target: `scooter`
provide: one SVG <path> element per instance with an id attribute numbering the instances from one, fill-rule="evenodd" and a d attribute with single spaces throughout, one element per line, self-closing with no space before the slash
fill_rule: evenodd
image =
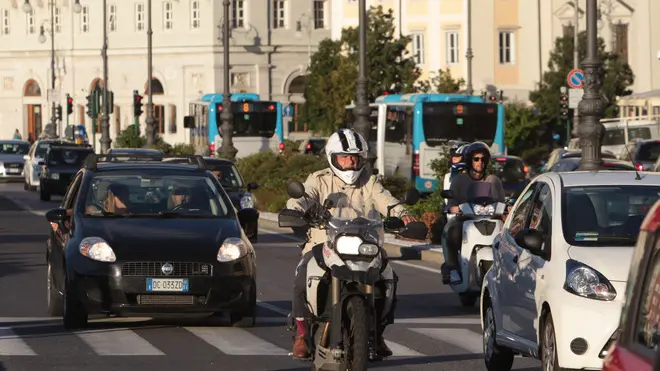
<path id="1" fill-rule="evenodd" d="M 494 239 L 501 231 L 504 223 L 503 216 L 507 210 L 507 204 L 495 201 L 491 196 L 491 184 L 479 182 L 473 185 L 469 191 L 469 202 L 459 205 L 459 214 L 447 214 L 450 222 L 454 217 L 463 219 L 462 234 L 462 241 L 458 256 L 459 264 L 458 271 L 461 281 L 453 284 L 449 283 L 448 277 L 443 279 L 443 284 L 449 284 L 452 290 L 458 294 L 462 305 L 466 307 L 473 306 L 480 296 L 483 279 L 493 263 L 493 254 L 492 247 Z M 447 231 L 454 223 L 448 222 L 443 231 L 442 244 L 445 261 L 448 261 L 447 251 Z M 451 190 L 443 190 L 442 197 L 453 200 L 454 196 Z"/>
<path id="2" fill-rule="evenodd" d="M 392 206 L 388 207 L 388 217 L 383 221 L 377 211 L 362 205 L 352 205 L 345 194 L 336 193 L 320 204 L 306 212 L 284 209 L 278 215 L 279 227 L 302 227 L 307 226 L 326 230 L 328 241 L 312 247 L 313 257 L 307 265 L 306 303 L 309 311 L 307 322 L 308 334 L 305 339 L 312 361 L 312 370 L 342 370 L 365 371 L 369 362 L 378 361 L 376 336 L 393 304 L 394 273 L 383 251 L 383 235 L 385 231 L 398 233 L 409 238 L 424 239 L 428 231 L 424 223 L 414 222 L 405 226 L 401 219 L 389 216 Z M 289 196 L 297 199 L 306 197 L 304 185 L 295 180 L 287 188 Z M 413 205 L 419 200 L 419 193 L 412 189 L 407 192 L 404 204 Z"/>

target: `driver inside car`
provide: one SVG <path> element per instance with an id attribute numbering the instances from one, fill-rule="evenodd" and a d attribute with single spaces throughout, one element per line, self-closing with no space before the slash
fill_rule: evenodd
<path id="1" fill-rule="evenodd" d="M 189 189 L 185 187 L 175 186 L 171 194 L 168 204 L 170 210 L 175 210 L 179 208 L 188 203 L 190 196 Z"/>
<path id="2" fill-rule="evenodd" d="M 317 207 L 329 198 L 335 198 L 336 194 L 345 194 L 350 200 L 350 205 L 373 205 L 375 209 L 383 215 L 387 215 L 387 207 L 399 203 L 375 176 L 363 171 L 368 150 L 368 144 L 361 135 L 350 129 L 341 129 L 329 137 L 325 148 L 329 167 L 311 174 L 304 183 L 306 196 L 299 199 L 288 199 L 287 208 L 308 212 L 313 207 Z M 296 269 L 294 284 L 294 293 L 292 307 L 292 316 L 295 320 L 297 331 L 292 353 L 295 358 L 308 358 L 309 354 L 304 340 L 308 330 L 305 321 L 308 311 L 305 304 L 307 271 L 307 264 L 313 257 L 312 248 L 327 241 L 326 230 L 309 229 L 303 252 L 303 256 Z M 378 336 L 378 356 L 385 357 L 392 355 L 383 338 L 384 327 L 393 322 L 396 299 L 396 285 L 398 278 L 384 255 L 381 279 L 376 285 L 392 285 L 392 306 L 385 314 L 385 300 L 377 307 L 381 324 Z M 405 224 L 415 221 L 401 204 L 392 209 L 392 216 L 400 217 Z"/>
<path id="3" fill-rule="evenodd" d="M 107 188 L 106 196 L 100 205 L 94 204 L 87 206 L 86 213 L 90 215 L 101 215 L 105 213 L 120 215 L 127 214 L 128 212 L 129 195 L 130 195 L 129 189 L 126 185 L 118 183 L 111 183 Z"/>

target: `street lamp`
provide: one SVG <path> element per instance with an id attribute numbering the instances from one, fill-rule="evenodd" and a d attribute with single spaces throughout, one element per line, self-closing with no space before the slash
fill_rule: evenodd
<path id="1" fill-rule="evenodd" d="M 224 88 L 221 118 L 222 122 L 221 130 L 222 140 L 222 153 L 226 159 L 234 160 L 238 150 L 234 147 L 233 140 L 233 115 L 231 105 L 230 78 L 229 40 L 230 36 L 230 0 L 223 0 L 224 14 L 223 29 L 222 33 L 223 43 L 223 76 Z"/>
<path id="2" fill-rule="evenodd" d="M 582 64 L 584 75 L 584 95 L 578 106 L 579 114 L 581 118 L 578 130 L 582 149 L 579 170 L 599 170 L 601 157 L 601 144 L 604 128 L 600 121 L 603 111 L 603 103 L 601 99 L 601 92 L 603 68 L 603 64 L 598 57 L 598 13 L 597 0 L 586 0 L 587 55 Z"/>
<path id="3" fill-rule="evenodd" d="M 108 46 L 107 27 L 108 29 L 107 10 L 107 0 L 103 0 L 103 41 L 101 53 L 103 62 L 103 80 L 102 101 L 101 132 L 101 137 L 100 141 L 101 147 L 101 153 L 105 154 L 109 150 L 112 141 L 109 132 L 109 112 L 110 108 L 108 103 L 108 58 L 107 54 Z"/>
<path id="4" fill-rule="evenodd" d="M 23 4 L 22 8 L 25 13 L 31 13 L 33 9 L 31 5 L 29 0 L 25 0 L 24 4 Z"/>
<path id="5" fill-rule="evenodd" d="M 311 66 L 312 46 L 312 38 L 313 22 L 313 18 L 306 14 L 308 13 L 303 13 L 299 19 L 296 23 L 296 31 L 295 35 L 299 40 L 303 35 L 302 31 L 304 28 L 308 38 L 308 60 L 307 67 Z M 303 19 L 305 21 L 303 24 Z"/>
<path id="6" fill-rule="evenodd" d="M 359 74 L 356 83 L 356 102 L 354 110 L 355 119 L 354 128 L 357 132 L 361 134 L 365 140 L 369 141 L 370 124 L 368 119 L 371 112 L 367 98 L 367 91 L 366 60 L 367 48 L 366 31 L 368 26 L 367 21 L 366 0 L 359 0 Z M 368 160 L 372 159 L 371 153 L 368 153 Z"/>
<path id="7" fill-rule="evenodd" d="M 155 119 L 153 116 L 153 105 L 152 84 L 153 80 L 152 61 L 153 54 L 152 53 L 152 1 L 148 0 L 147 14 L 148 18 L 147 22 L 148 24 L 147 28 L 148 44 L 147 46 L 148 50 L 148 77 L 147 81 L 148 91 L 147 113 L 146 124 L 146 143 L 148 148 L 153 148 L 155 144 Z"/>
<path id="8" fill-rule="evenodd" d="M 472 62 L 473 58 L 472 43 L 472 0 L 467 0 L 467 40 L 466 60 L 467 62 L 467 72 L 466 95 L 473 95 L 472 70 Z"/>

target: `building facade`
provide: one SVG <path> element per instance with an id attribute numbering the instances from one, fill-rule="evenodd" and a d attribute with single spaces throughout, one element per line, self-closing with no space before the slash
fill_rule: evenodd
<path id="1" fill-rule="evenodd" d="M 0 5 L 0 73 L 3 83 L 0 87 L 0 138 L 10 138 L 18 128 L 26 139 L 29 134 L 38 135 L 51 118 L 51 110 L 47 92 L 51 89 L 51 35 L 54 35 L 54 44 L 55 102 L 66 108 L 66 94 L 70 94 L 74 102 L 74 113 L 67 118 L 64 107 L 64 124 L 85 124 L 92 140 L 92 121 L 85 113 L 86 97 L 98 84 L 103 87 L 103 62 L 100 51 L 103 43 L 103 7 L 100 0 L 80 0 L 81 13 L 74 12 L 74 0 L 32 0 L 32 12 L 24 13 L 22 0 L 4 0 Z M 230 10 L 230 69 L 232 91 L 257 92 L 263 100 L 301 101 L 308 59 L 320 40 L 330 36 L 331 8 L 329 0 L 232 0 Z M 152 90 L 157 131 L 169 144 L 188 142 L 190 134 L 183 126 L 183 118 L 188 112 L 188 104 L 206 93 L 223 93 L 223 47 L 222 42 L 223 0 L 152 0 L 153 62 Z M 144 96 L 145 112 L 148 88 L 147 65 L 147 35 L 148 21 L 146 0 L 108 0 L 107 5 L 108 59 L 108 89 L 114 92 L 113 112 L 110 116 L 110 133 L 112 138 L 134 122 L 133 107 L 133 90 Z M 139 119 L 143 131 L 146 112 Z M 95 137 L 97 145 L 101 134 L 99 128 Z M 54 7 L 51 21 L 51 1 Z M 45 37 L 39 37 L 43 27 Z"/>
<path id="2" fill-rule="evenodd" d="M 382 6 L 393 10 L 397 25 L 403 34 L 412 36 L 411 50 L 423 72 L 421 79 L 427 79 L 431 73 L 448 67 L 454 77 L 467 77 L 468 67 L 465 57 L 468 43 L 468 34 L 472 31 L 473 67 L 473 86 L 476 92 L 483 90 L 492 91 L 502 89 L 507 99 L 527 101 L 529 92 L 536 89 L 546 67 L 556 37 L 572 34 L 575 16 L 573 0 L 471 0 L 472 20 L 469 28 L 467 14 L 468 0 L 367 0 L 368 6 Z M 660 23 L 653 21 L 652 14 L 660 14 L 660 0 L 600 0 L 599 36 L 603 38 L 609 50 L 614 50 L 626 59 L 636 75 L 633 91 L 646 91 L 660 88 Z M 339 39 L 342 27 L 355 26 L 358 22 L 358 0 L 345 0 L 332 3 L 333 22 L 332 27 L 332 38 Z M 585 12 L 586 0 L 577 0 L 579 30 L 584 30 L 586 25 Z"/>

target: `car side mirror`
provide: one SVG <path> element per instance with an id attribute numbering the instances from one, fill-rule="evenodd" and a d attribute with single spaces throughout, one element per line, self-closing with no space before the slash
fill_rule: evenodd
<path id="1" fill-rule="evenodd" d="M 68 219 L 68 217 L 67 210 L 63 208 L 57 208 L 47 211 L 45 215 L 47 217 L 46 218 L 49 222 L 56 223 L 62 222 Z"/>
<path id="2" fill-rule="evenodd" d="M 28 155 L 24 155 L 23 158 L 25 161 L 29 161 L 30 160 L 30 156 Z"/>
<path id="3" fill-rule="evenodd" d="M 450 190 L 442 190 L 441 192 L 441 196 L 446 199 L 453 199 L 454 197 L 453 192 Z"/>
<path id="4" fill-rule="evenodd" d="M 517 245 L 527 250 L 531 253 L 538 256 L 542 256 L 545 239 L 543 235 L 539 230 L 531 228 L 527 228 L 520 231 L 515 235 L 514 239 Z"/>
<path id="5" fill-rule="evenodd" d="M 305 189 L 304 185 L 300 182 L 296 180 L 294 180 L 287 185 L 287 192 L 290 197 L 295 199 L 299 199 L 303 197 L 305 194 Z"/>
<path id="6" fill-rule="evenodd" d="M 259 188 L 259 184 L 258 184 L 255 182 L 251 182 L 247 184 L 247 190 L 250 191 L 254 190 L 258 188 Z"/>
<path id="7" fill-rule="evenodd" d="M 414 205 L 418 202 L 420 198 L 420 194 L 418 190 L 414 188 L 410 188 L 412 189 L 407 190 L 403 201 L 405 204 L 410 206 Z"/>
<path id="8" fill-rule="evenodd" d="M 258 221 L 259 217 L 259 213 L 256 209 L 252 208 L 245 208 L 247 209 L 243 209 L 239 210 L 237 215 L 240 223 L 241 225 L 245 225 L 253 223 Z"/>

